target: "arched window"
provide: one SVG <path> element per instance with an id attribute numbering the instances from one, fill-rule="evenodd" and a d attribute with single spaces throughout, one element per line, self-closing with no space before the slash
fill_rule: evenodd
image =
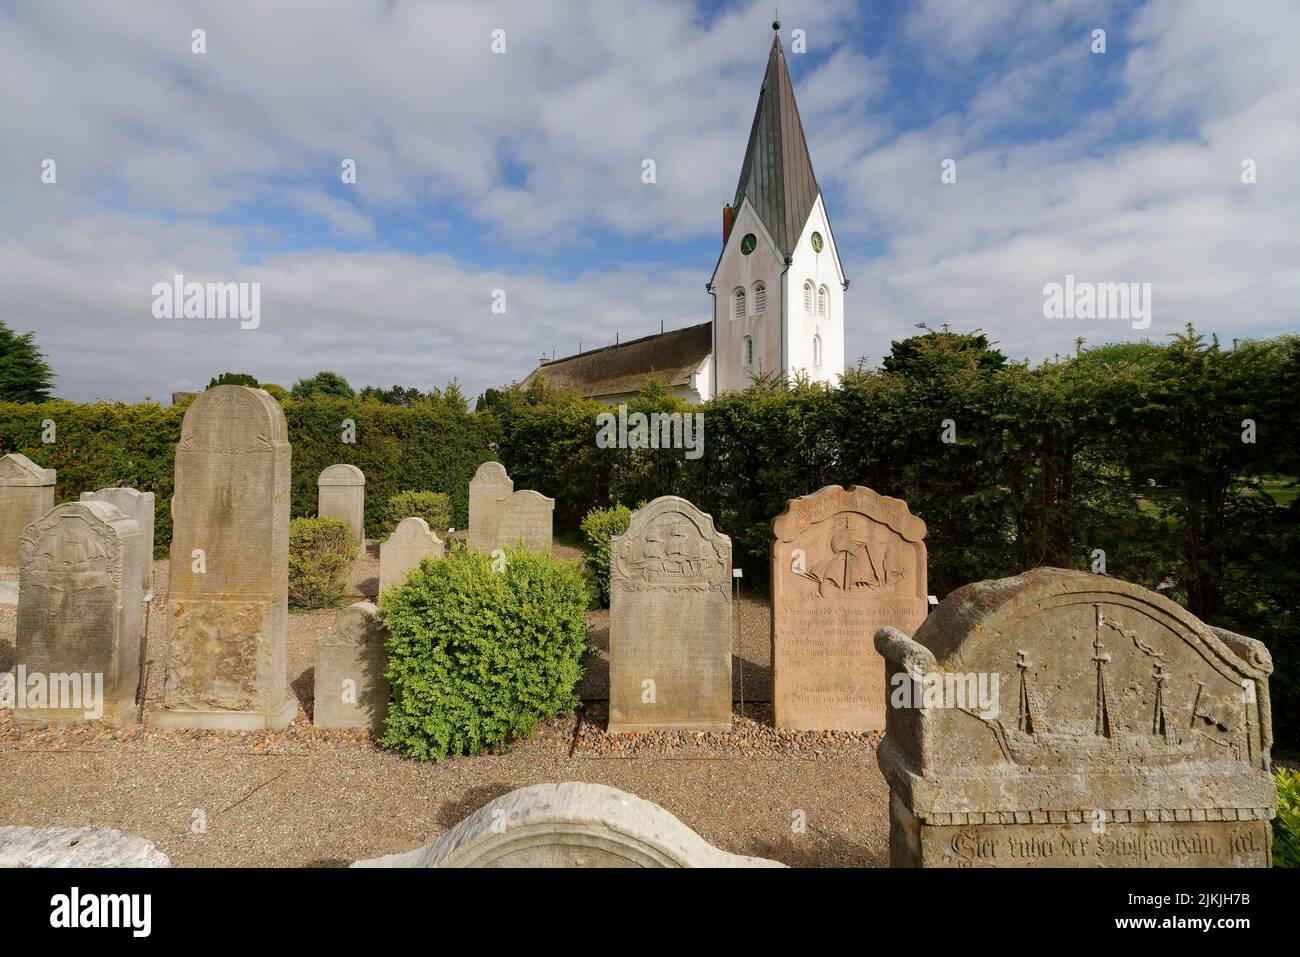
<path id="1" fill-rule="evenodd" d="M 753 284 L 753 306 L 754 314 L 759 314 L 765 312 L 766 306 L 766 288 L 764 282 L 760 281 Z"/>
<path id="2" fill-rule="evenodd" d="M 817 295 L 817 314 L 819 318 L 824 318 L 828 316 L 828 291 L 826 286 L 824 284 L 818 288 Z"/>
<path id="3" fill-rule="evenodd" d="M 812 314 L 813 310 L 813 284 L 810 280 L 806 280 L 803 288 L 804 296 L 804 304 L 805 312 Z"/>
<path id="4" fill-rule="evenodd" d="M 740 319 L 746 317 L 746 295 L 743 288 L 737 288 L 733 293 L 733 302 L 732 319 Z"/>
<path id="5" fill-rule="evenodd" d="M 743 342 L 743 364 L 747 369 L 753 365 L 753 342 L 752 337 L 746 336 Z"/>
<path id="6" fill-rule="evenodd" d="M 815 335 L 813 339 L 813 363 L 815 367 L 820 367 L 822 363 L 822 339 L 820 335 Z"/>

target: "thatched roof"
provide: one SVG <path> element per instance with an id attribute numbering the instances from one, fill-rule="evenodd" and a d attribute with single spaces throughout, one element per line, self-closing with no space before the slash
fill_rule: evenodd
<path id="1" fill-rule="evenodd" d="M 653 375 L 669 387 L 690 385 L 690 373 L 696 372 L 712 352 L 712 323 L 705 323 L 597 349 L 542 364 L 523 381 L 525 387 L 540 377 L 554 387 L 574 390 L 586 397 L 596 398 L 640 391 Z"/>

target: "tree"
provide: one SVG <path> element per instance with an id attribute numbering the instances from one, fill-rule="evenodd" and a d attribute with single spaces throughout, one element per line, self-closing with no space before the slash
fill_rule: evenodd
<path id="1" fill-rule="evenodd" d="M 882 371 L 927 379 L 958 368 L 986 372 L 1002 368 L 1006 363 L 1006 356 L 994 347 L 979 329 L 970 334 L 950 332 L 946 327 L 941 331 L 931 330 L 922 323 L 918 327 L 926 330 L 925 334 L 891 342 L 891 352 L 882 361 Z"/>
<path id="2" fill-rule="evenodd" d="M 14 333 L 0 320 L 0 400 L 23 403 L 43 402 L 49 399 L 54 373 L 43 355 L 36 346 L 33 331 L 20 336 Z"/>
<path id="3" fill-rule="evenodd" d="M 365 386 L 359 394 L 361 398 L 376 401 L 383 404 L 409 407 L 427 397 L 418 388 L 395 385 L 388 389 L 375 386 Z"/>
<path id="4" fill-rule="evenodd" d="M 330 371 L 321 371 L 311 378 L 301 379 L 291 388 L 290 395 L 297 400 L 321 396 L 343 398 L 353 398 L 356 394 L 343 375 Z"/>
<path id="5" fill-rule="evenodd" d="M 244 385 L 258 388 L 259 384 L 255 377 L 249 374 L 229 372 L 224 372 L 211 380 L 207 388 L 211 389 L 216 386 L 229 384 L 234 385 Z"/>

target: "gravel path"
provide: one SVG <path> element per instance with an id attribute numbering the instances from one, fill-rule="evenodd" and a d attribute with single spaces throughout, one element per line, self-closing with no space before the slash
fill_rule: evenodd
<path id="1" fill-rule="evenodd" d="M 289 618 L 288 657 L 291 690 L 300 700 L 300 716 L 288 729 L 275 733 L 149 731 L 139 727 L 115 731 L 18 729 L 0 709 L 0 824 L 111 826 L 149 838 L 180 866 L 328 866 L 405 850 L 428 842 L 491 799 L 525 785 L 569 780 L 608 784 L 662 805 L 716 846 L 733 853 L 764 856 L 799 866 L 886 866 L 888 790 L 876 767 L 873 736 L 780 732 L 770 726 L 769 610 L 766 601 L 745 598 L 738 608 L 747 705 L 727 733 L 662 732 L 613 736 L 604 733 L 608 671 L 608 612 L 590 612 L 593 661 L 580 691 L 587 702 L 579 714 L 548 719 L 532 736 L 501 753 L 423 764 L 378 749 L 365 732 L 320 731 L 310 724 L 313 643 L 327 630 L 338 610 L 293 614 Z M 165 665 L 166 562 L 155 562 L 155 600 L 150 609 L 147 706 L 161 694 Z M 14 665 L 14 608 L 0 605 L 0 670 Z M 361 595 L 378 571 L 374 549 L 352 573 Z M 560 545 L 566 559 L 579 552 Z"/>

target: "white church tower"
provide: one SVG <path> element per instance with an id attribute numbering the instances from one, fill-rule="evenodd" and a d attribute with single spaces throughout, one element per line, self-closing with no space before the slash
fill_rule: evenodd
<path id="1" fill-rule="evenodd" d="M 847 284 L 819 186 L 816 182 L 778 31 L 774 38 L 734 200 L 723 212 L 723 248 L 708 289 L 713 298 L 713 339 L 710 375 L 714 393 L 744 388 L 755 378 L 778 370 L 791 378 L 803 372 L 809 379 L 834 384 L 844 369 L 844 294 Z"/>

